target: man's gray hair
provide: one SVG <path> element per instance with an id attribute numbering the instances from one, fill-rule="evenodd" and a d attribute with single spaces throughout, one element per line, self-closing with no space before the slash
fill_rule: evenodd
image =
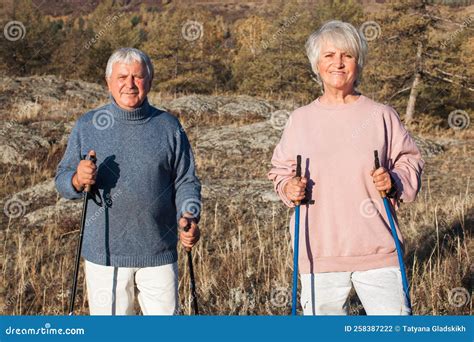
<path id="1" fill-rule="evenodd" d="M 339 49 L 349 52 L 355 56 L 357 60 L 357 77 L 354 86 L 360 84 L 363 68 L 365 64 L 368 50 L 367 41 L 363 34 L 358 31 L 354 26 L 348 23 L 337 20 L 333 20 L 328 22 L 327 22 L 318 30 L 312 33 L 305 44 L 306 52 L 312 68 L 318 79 L 320 79 L 319 73 L 317 67 L 320 57 L 322 45 L 327 41 L 332 43 Z"/>
<path id="2" fill-rule="evenodd" d="M 141 50 L 127 47 L 128 48 L 121 48 L 113 52 L 109 59 L 107 63 L 105 75 L 107 79 L 111 77 L 113 65 L 118 62 L 120 63 L 131 64 L 134 62 L 138 62 L 144 64 L 146 67 L 150 81 L 154 78 L 154 70 L 153 65 L 149 56 Z"/>

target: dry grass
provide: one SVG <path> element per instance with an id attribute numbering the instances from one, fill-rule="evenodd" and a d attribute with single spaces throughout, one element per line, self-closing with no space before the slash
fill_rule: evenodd
<path id="1" fill-rule="evenodd" d="M 398 217 L 407 242 L 406 262 L 412 289 L 413 312 L 418 315 L 468 315 L 473 313 L 472 288 L 472 265 L 474 245 L 472 236 L 473 220 L 473 198 L 470 187 L 472 151 L 472 136 L 465 132 L 453 133 L 420 121 L 414 129 L 433 139 L 450 139 L 457 142 L 449 146 L 444 154 L 428 159 L 424 179 L 424 186 L 416 203 L 401 206 Z M 222 196 L 215 198 L 205 198 L 201 228 L 203 233 L 202 240 L 193 251 L 201 313 L 222 315 L 235 314 L 288 314 L 290 309 L 291 291 L 292 257 L 288 227 L 290 211 L 278 203 L 263 203 L 249 199 Z M 59 216 L 54 223 L 37 228 L 28 228 L 15 219 L 6 220 L 4 215 L 0 232 L 3 243 L 2 250 L 0 306 L 3 314 L 65 314 L 73 269 L 75 247 L 80 222 Z M 57 148 L 35 164 L 35 168 L 3 169 L 0 184 L 2 198 L 51 177 L 63 150 Z M 189 277 L 184 253 L 180 247 L 180 279 L 179 288 L 183 312 L 189 313 Z M 84 296 L 84 278 L 81 270 L 76 308 L 80 314 L 88 314 L 87 301 Z M 353 293 L 350 300 L 351 314 L 363 314 L 363 308 Z M 255 172 L 259 178 L 263 179 L 269 165 L 256 163 Z M 199 162 L 198 173 L 202 173 L 206 159 Z M 268 160 L 270 156 L 259 156 Z"/>

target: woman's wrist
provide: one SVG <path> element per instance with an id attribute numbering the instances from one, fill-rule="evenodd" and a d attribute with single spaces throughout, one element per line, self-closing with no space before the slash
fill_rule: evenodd
<path id="1" fill-rule="evenodd" d="M 387 197 L 391 198 L 395 198 L 397 194 L 397 190 L 396 183 L 392 175 L 390 173 L 391 187 L 386 193 Z"/>

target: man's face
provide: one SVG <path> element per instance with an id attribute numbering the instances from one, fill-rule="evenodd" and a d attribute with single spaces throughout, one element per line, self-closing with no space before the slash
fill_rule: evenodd
<path id="1" fill-rule="evenodd" d="M 134 62 L 131 64 L 127 64 L 118 62 L 113 64 L 112 71 L 110 78 L 106 79 L 108 88 L 116 102 L 122 109 L 129 110 L 133 110 L 141 105 L 149 92 L 151 85 L 151 80 L 147 72 L 146 66 L 143 64 L 138 62 Z"/>

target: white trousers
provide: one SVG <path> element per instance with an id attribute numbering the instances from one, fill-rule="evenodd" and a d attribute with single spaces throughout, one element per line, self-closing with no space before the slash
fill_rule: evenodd
<path id="1" fill-rule="evenodd" d="M 132 268 L 108 266 L 99 265 L 85 260 L 85 273 L 89 306 L 91 315 L 134 315 L 135 282 L 139 291 L 138 299 L 141 310 L 144 315 L 171 315 L 178 314 L 178 267 L 176 263 L 156 267 Z"/>
<path id="2" fill-rule="evenodd" d="M 301 274 L 301 303 L 304 315 L 348 315 L 348 295 L 353 285 L 359 298 L 363 305 L 367 315 L 409 315 L 410 311 L 404 295 L 400 270 L 398 267 L 388 267 L 365 271 L 349 272 L 333 272 L 309 274 Z"/>

